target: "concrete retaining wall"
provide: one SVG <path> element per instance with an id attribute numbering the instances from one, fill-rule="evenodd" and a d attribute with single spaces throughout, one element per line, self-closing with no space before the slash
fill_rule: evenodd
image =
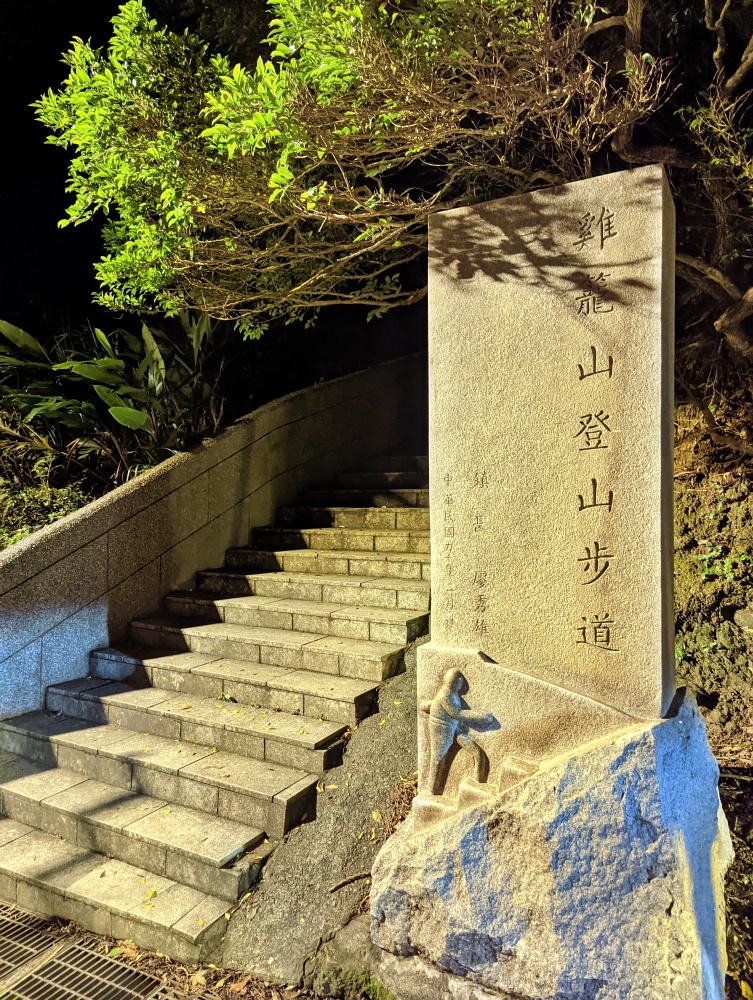
<path id="1" fill-rule="evenodd" d="M 372 454 L 425 449 L 426 407 L 426 356 L 414 355 L 296 392 L 263 406 L 191 452 L 178 454 L 127 484 L 0 553 L 0 719 L 43 707 L 46 686 L 87 675 L 89 651 L 122 640 L 132 618 L 157 610 L 163 594 L 190 585 L 195 571 L 221 565 L 227 547 L 247 543 L 249 528 L 272 523 L 278 505 L 291 503 L 306 484 L 327 479 Z"/>

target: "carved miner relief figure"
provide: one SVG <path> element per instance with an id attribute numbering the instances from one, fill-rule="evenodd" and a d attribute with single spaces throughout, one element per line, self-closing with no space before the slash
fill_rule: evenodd
<path id="1" fill-rule="evenodd" d="M 469 685 L 461 670 L 450 669 L 445 675 L 441 685 L 433 700 L 421 703 L 419 711 L 428 717 L 429 761 L 427 789 L 431 795 L 441 794 L 448 769 L 451 762 L 450 754 L 455 746 L 472 753 L 474 760 L 474 780 L 480 783 L 485 782 L 488 772 L 488 759 L 480 746 L 468 732 L 468 728 L 486 728 L 494 723 L 494 716 L 489 713 L 471 711 L 465 705 L 462 695 L 468 692 Z"/>

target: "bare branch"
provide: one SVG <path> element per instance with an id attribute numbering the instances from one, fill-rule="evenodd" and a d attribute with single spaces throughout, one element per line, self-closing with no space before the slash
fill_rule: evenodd
<path id="1" fill-rule="evenodd" d="M 706 25 L 708 29 L 715 32 L 717 36 L 717 46 L 713 55 L 713 59 L 719 78 L 723 79 L 725 75 L 724 56 L 726 52 L 726 34 L 723 22 L 731 3 L 731 0 L 726 0 L 720 13 L 718 18 L 714 16 L 713 9 L 713 0 L 705 0 L 705 17 Z"/>
<path id="2" fill-rule="evenodd" d="M 734 96 L 737 91 L 741 88 L 748 74 L 753 68 L 753 37 L 751 37 L 742 56 L 740 65 L 733 75 L 725 82 L 723 89 L 724 93 L 728 96 Z"/>
<path id="3" fill-rule="evenodd" d="M 585 40 L 598 32 L 616 27 L 625 27 L 625 16 L 614 16 L 593 23 L 586 28 L 583 35 Z"/>
<path id="4" fill-rule="evenodd" d="M 744 328 L 744 321 L 753 314 L 753 286 L 745 292 L 742 297 L 727 309 L 714 323 L 715 328 L 724 335 L 731 349 L 746 361 L 753 363 L 753 340 Z"/>
<path id="5" fill-rule="evenodd" d="M 742 298 L 742 293 L 736 285 L 719 270 L 711 265 L 695 257 L 682 253 L 676 253 L 676 262 L 681 265 L 688 267 L 701 274 L 721 288 L 730 298 L 736 301 Z"/>

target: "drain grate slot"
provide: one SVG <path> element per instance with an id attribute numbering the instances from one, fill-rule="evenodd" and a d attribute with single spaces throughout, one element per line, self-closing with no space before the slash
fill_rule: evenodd
<path id="1" fill-rule="evenodd" d="M 160 984 L 158 979 L 79 945 L 72 945 L 62 951 L 20 982 L 6 995 L 5 1000 L 72 1000 L 144 1000 L 153 994 Z"/>
<path id="2" fill-rule="evenodd" d="M 0 978 L 3 978 L 29 961 L 42 954 L 52 944 L 48 932 L 48 920 L 2 905 L 0 909 Z"/>

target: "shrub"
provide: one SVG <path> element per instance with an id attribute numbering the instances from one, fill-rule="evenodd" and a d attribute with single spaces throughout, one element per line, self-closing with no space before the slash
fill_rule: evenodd
<path id="1" fill-rule="evenodd" d="M 54 458 L 60 468 L 79 470 L 74 478 L 84 477 L 101 492 L 124 481 L 144 467 L 153 465 L 206 434 L 216 432 L 222 418 L 223 400 L 217 389 L 224 366 L 223 349 L 227 331 L 221 331 L 206 317 L 180 316 L 185 336 L 179 340 L 143 323 L 140 339 L 122 328 L 107 337 L 100 329 L 91 330 L 89 351 L 82 350 L 80 338 L 64 334 L 48 349 L 27 332 L 0 320 L 0 407 L 18 416 L 0 423 L 0 469 L 16 464 L 16 477 L 21 483 L 32 459 L 39 455 Z"/>

